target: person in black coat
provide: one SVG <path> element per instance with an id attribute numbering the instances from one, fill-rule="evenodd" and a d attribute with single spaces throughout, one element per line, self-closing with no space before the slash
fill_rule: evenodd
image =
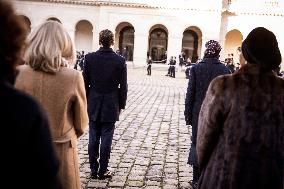
<path id="1" fill-rule="evenodd" d="M 11 5 L 6 1 L 2 0 L 0 3 L 0 23 L 1 27 L 0 38 L 0 108 L 1 131 L 2 135 L 1 140 L 1 160 L 2 164 L 1 169 L 2 174 L 1 179 L 1 184 L 7 188 L 15 189 L 22 188 L 36 189 L 40 188 L 45 189 L 57 189 L 61 188 L 57 178 L 59 163 L 53 147 L 49 128 L 49 124 L 46 116 L 39 104 L 31 97 L 17 90 L 13 87 L 16 76 L 16 67 L 21 61 L 20 56 L 25 42 L 26 34 L 25 28 L 23 24 L 15 13 Z"/>
<path id="2" fill-rule="evenodd" d="M 174 58 L 172 55 L 169 61 L 168 65 L 171 65 L 168 67 L 168 71 L 166 75 L 164 76 L 171 76 L 172 69 L 172 65 L 174 65 Z"/>
<path id="3" fill-rule="evenodd" d="M 175 71 L 176 61 L 176 57 L 174 57 L 173 61 L 170 62 L 170 77 L 176 78 L 175 77 Z"/>
<path id="4" fill-rule="evenodd" d="M 107 169 L 110 155 L 111 147 L 115 124 L 115 122 L 119 120 L 119 116 L 121 109 L 125 109 L 127 94 L 127 69 L 125 59 L 114 52 L 110 46 L 112 46 L 114 42 L 114 34 L 109 30 L 104 30 L 100 32 L 99 42 L 102 47 L 97 51 L 86 55 L 85 62 L 85 66 L 83 71 L 88 103 L 89 125 L 89 144 L 88 149 L 91 172 L 91 177 L 101 179 L 110 178 L 113 174 Z M 97 161 L 99 157 L 99 162 Z"/>
<path id="5" fill-rule="evenodd" d="M 185 102 L 185 110 L 184 114 L 185 116 L 186 124 L 192 126 L 192 135 L 191 140 L 192 142 L 189 154 L 188 163 L 193 166 L 193 177 L 192 184 L 194 188 L 197 184 L 199 177 L 198 165 L 196 151 L 196 147 L 198 119 L 199 113 L 201 106 L 206 94 L 207 89 L 211 81 L 217 76 L 230 73 L 229 69 L 223 64 L 219 60 L 219 54 L 221 50 L 221 47 L 218 42 L 213 40 L 209 40 L 205 45 L 206 48 L 203 60 L 191 68 Z"/>
<path id="6" fill-rule="evenodd" d="M 152 61 L 151 57 L 149 56 L 147 60 L 147 75 L 151 75 L 151 71 Z"/>

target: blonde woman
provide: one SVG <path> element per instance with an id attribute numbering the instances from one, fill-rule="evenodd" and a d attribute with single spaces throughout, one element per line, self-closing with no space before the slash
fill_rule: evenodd
<path id="1" fill-rule="evenodd" d="M 77 140 L 84 132 L 87 126 L 88 122 L 86 99 L 83 77 L 81 73 L 75 70 L 68 68 L 68 63 L 73 63 L 75 58 L 75 51 L 74 46 L 70 37 L 66 31 L 60 23 L 53 21 L 47 21 L 40 26 L 37 31 L 31 34 L 28 46 L 25 55 L 25 61 L 27 65 L 19 66 L 19 74 L 16 81 L 16 87 L 30 94 L 38 100 L 46 111 L 50 122 L 53 141 L 60 160 L 59 177 L 64 188 L 69 189 L 80 189 L 80 181 L 78 161 L 77 150 Z"/>

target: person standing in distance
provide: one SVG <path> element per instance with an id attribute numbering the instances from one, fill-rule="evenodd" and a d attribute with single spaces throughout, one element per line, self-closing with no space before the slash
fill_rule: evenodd
<path id="1" fill-rule="evenodd" d="M 147 60 L 147 75 L 151 75 L 151 70 L 152 62 L 152 58 L 149 56 Z"/>
<path id="2" fill-rule="evenodd" d="M 121 110 L 125 108 L 127 96 L 127 69 L 125 59 L 115 53 L 111 47 L 114 45 L 114 35 L 110 30 L 106 29 L 101 31 L 99 37 L 99 42 L 101 46 L 99 50 L 95 52 L 87 54 L 85 58 L 85 66 L 83 72 L 88 103 L 89 127 L 89 143 L 88 150 L 91 173 L 91 178 L 96 179 L 94 178 L 104 179 L 112 177 L 112 172 L 108 171 L 108 166 L 110 154 L 113 135 L 116 121 L 118 121 Z"/>

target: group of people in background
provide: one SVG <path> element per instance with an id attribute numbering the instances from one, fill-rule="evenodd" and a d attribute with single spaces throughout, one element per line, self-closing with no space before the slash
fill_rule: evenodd
<path id="1" fill-rule="evenodd" d="M 83 71 L 82 70 L 84 69 L 85 57 L 85 51 L 80 51 L 82 52 L 76 51 L 76 62 L 74 66 L 74 69 L 77 70 Z"/>
<path id="2" fill-rule="evenodd" d="M 83 73 L 68 67 L 76 62 L 76 51 L 68 32 L 58 21 L 47 21 L 34 30 L 26 43 L 27 30 L 7 0 L 1 0 L 0 5 L 0 74 L 0 118 L 7 125 L 2 127 L 3 136 L 2 141 L 3 151 L 2 184 L 11 188 L 81 189 L 77 147 L 77 141 L 86 131 L 89 123 L 89 141 L 88 152 L 92 179 L 102 179 L 111 178 L 113 174 L 108 168 L 108 164 L 115 124 L 126 105 L 127 95 L 127 71 L 125 59 L 113 51 L 114 35 L 109 29 L 101 31 L 99 37 L 100 49 L 84 56 Z M 206 49 L 202 60 L 190 69 L 184 114 L 187 125 L 191 125 L 192 133 L 188 162 L 193 168 L 193 179 L 190 183 L 193 188 L 210 189 L 283 188 L 284 164 L 284 81 L 277 73 L 282 59 L 276 36 L 265 28 L 259 27 L 252 30 L 243 42 L 239 59 L 241 68 L 233 73 L 219 59 L 222 47 L 216 40 L 209 40 L 205 45 Z M 173 56 L 170 61 L 172 67 L 177 62 Z M 20 66 L 23 59 L 26 64 Z M 152 64 L 149 57 L 148 64 Z M 13 133 L 11 140 L 9 133 Z"/>
<path id="3" fill-rule="evenodd" d="M 85 55 L 89 53 L 85 53 L 85 51 L 76 51 L 76 62 L 74 66 L 75 71 L 76 70 L 83 71 L 85 63 Z M 122 52 L 119 50 L 114 51 L 117 52 L 115 53 L 121 56 L 127 61 L 129 58 L 129 52 L 127 47 L 124 47 L 122 50 Z"/>
<path id="4" fill-rule="evenodd" d="M 125 47 L 121 49 L 123 50 L 119 50 L 119 49 L 115 51 L 117 54 L 125 58 L 126 61 L 129 61 L 130 59 L 129 53 L 130 55 L 130 53 L 127 46 Z"/>
<path id="5" fill-rule="evenodd" d="M 174 78 L 175 78 L 176 66 L 176 57 L 172 56 L 171 57 L 169 61 L 169 66 L 168 71 L 166 75 L 167 76 Z"/>

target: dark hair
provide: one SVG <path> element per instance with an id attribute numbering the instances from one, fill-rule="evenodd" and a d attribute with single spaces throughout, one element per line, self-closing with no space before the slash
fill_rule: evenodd
<path id="1" fill-rule="evenodd" d="M 221 46 L 218 41 L 212 40 L 208 40 L 210 41 L 207 41 L 205 45 L 206 49 L 204 53 L 204 58 L 219 58 L 219 55 L 222 48 L 221 47 Z"/>
<path id="2" fill-rule="evenodd" d="M 0 27 L 1 25 L 0 34 L 0 80 L 4 80 L 13 83 L 15 79 L 16 75 L 16 71 L 15 67 L 20 63 L 21 59 L 21 52 L 23 49 L 26 37 L 27 32 L 27 28 L 25 26 L 21 21 L 20 16 L 16 15 L 12 6 L 8 1 L 4 0 L 0 0 Z"/>
<path id="3" fill-rule="evenodd" d="M 265 28 L 261 27 L 259 27 L 252 30 L 242 44 L 242 53 L 247 62 L 251 64 L 259 64 L 263 70 L 268 71 L 274 70 L 277 69 L 281 62 L 281 55 L 276 37 L 273 33 Z"/>
<path id="4" fill-rule="evenodd" d="M 99 35 L 99 43 L 104 47 L 110 47 L 114 42 L 114 35 L 110 30 L 106 29 L 104 30 L 102 30 Z"/>

